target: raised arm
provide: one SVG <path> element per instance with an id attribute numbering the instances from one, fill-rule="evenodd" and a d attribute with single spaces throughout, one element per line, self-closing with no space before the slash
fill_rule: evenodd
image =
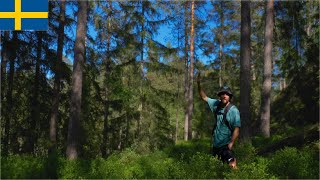
<path id="1" fill-rule="evenodd" d="M 201 86 L 200 79 L 200 72 L 198 72 L 197 77 L 197 82 L 199 95 L 203 100 L 207 102 L 208 100 L 208 98 L 203 90 Z"/>

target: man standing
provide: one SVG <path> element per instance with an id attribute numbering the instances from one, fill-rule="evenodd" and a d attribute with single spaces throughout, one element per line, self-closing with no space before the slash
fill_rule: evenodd
<path id="1" fill-rule="evenodd" d="M 232 151 L 233 146 L 239 134 L 240 128 L 241 126 L 240 115 L 239 111 L 236 106 L 231 104 L 230 100 L 231 100 L 233 95 L 230 88 L 226 86 L 220 87 L 220 88 L 217 94 L 220 100 L 207 97 L 201 86 L 200 81 L 200 72 L 197 76 L 197 81 L 199 94 L 202 99 L 207 102 L 212 112 L 214 112 L 216 117 L 212 134 L 213 138 L 213 155 L 216 156 L 224 162 L 226 162 L 233 168 L 237 168 L 236 159 Z"/>

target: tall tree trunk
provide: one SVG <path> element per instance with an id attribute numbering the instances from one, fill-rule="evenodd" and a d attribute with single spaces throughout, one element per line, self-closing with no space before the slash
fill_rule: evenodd
<path id="1" fill-rule="evenodd" d="M 60 78 L 61 69 L 61 65 L 63 58 L 64 35 L 65 19 L 65 10 L 66 12 L 65 0 L 61 0 L 60 3 L 60 15 L 59 20 L 58 37 L 57 58 L 55 77 L 53 92 L 53 103 L 51 111 L 50 126 L 50 137 L 51 145 L 49 148 L 49 152 L 52 152 L 56 150 L 57 132 L 57 127 L 59 110 L 60 92 L 60 82 L 61 76 Z"/>
<path id="2" fill-rule="evenodd" d="M 185 104 L 185 112 L 184 131 L 184 140 L 187 140 L 188 138 L 188 132 L 189 128 L 188 126 L 189 122 L 188 117 L 189 119 L 188 112 L 188 106 L 189 84 L 189 80 L 188 82 L 189 77 L 187 76 L 189 76 L 188 69 L 189 71 L 188 64 L 188 49 L 189 45 L 188 41 L 189 33 L 188 34 L 189 28 L 189 21 L 188 23 L 189 17 L 189 1 L 186 1 L 185 4 L 185 65 L 184 84 L 184 88 Z"/>
<path id="3" fill-rule="evenodd" d="M 223 66 L 222 68 L 223 64 L 222 55 L 222 50 L 223 46 L 221 40 L 219 43 L 219 57 L 220 61 L 219 74 L 219 87 L 222 87 L 224 82 L 223 81 Z"/>
<path id="4" fill-rule="evenodd" d="M 220 22 L 219 39 L 219 57 L 220 61 L 219 76 L 219 86 L 222 87 L 225 82 L 224 78 L 225 70 L 225 63 L 223 57 L 223 36 L 224 20 L 224 16 L 223 12 L 224 8 L 223 6 L 224 2 L 222 1 L 220 1 L 220 8 L 221 8 L 219 13 L 220 17 Z"/>
<path id="5" fill-rule="evenodd" d="M 4 31 L 3 36 L 3 38 L 1 33 L 1 38 L 0 43 L 2 39 L 3 40 L 2 42 L 1 61 L 1 83 L 0 81 L 1 87 L 1 101 L 2 103 L 3 102 L 4 96 L 4 91 L 3 91 L 5 86 L 6 80 L 6 68 L 9 57 L 8 50 L 8 45 L 10 36 L 9 31 Z M 0 102 L 0 106 L 1 104 Z"/>
<path id="6" fill-rule="evenodd" d="M 188 95 L 188 64 L 188 49 L 189 45 L 188 41 L 189 37 L 188 33 L 189 27 L 188 21 L 189 17 L 188 18 L 189 5 L 189 1 L 186 1 L 185 4 L 185 46 L 184 51 L 185 57 L 185 61 L 184 78 L 184 96 L 187 101 Z"/>
<path id="7" fill-rule="evenodd" d="M 128 147 L 129 141 L 129 137 L 130 123 L 128 116 L 128 112 L 125 112 L 125 120 L 126 124 L 125 135 L 125 142 L 124 146 L 127 147 Z"/>
<path id="8" fill-rule="evenodd" d="M 43 32 L 36 32 L 37 40 L 38 38 L 37 47 L 37 53 L 36 57 L 35 74 L 34 79 L 33 96 L 31 102 L 32 102 L 31 107 L 31 113 L 30 128 L 29 132 L 30 134 L 28 143 L 26 149 L 27 152 L 35 153 L 35 145 L 37 142 L 39 129 L 38 126 L 40 124 L 40 120 L 39 99 L 39 93 L 41 69 L 40 68 L 41 61 L 42 47 L 42 42 Z"/>
<path id="9" fill-rule="evenodd" d="M 68 159 L 72 160 L 78 158 L 78 139 L 79 135 L 80 123 L 82 91 L 83 69 L 86 54 L 85 45 L 87 27 L 87 23 L 88 1 L 78 1 L 78 20 L 77 25 L 76 38 L 74 50 L 74 59 L 72 79 L 71 101 L 70 114 L 70 119 L 68 129 L 67 147 L 66 154 Z"/>
<path id="10" fill-rule="evenodd" d="M 250 65 L 251 52 L 250 48 L 251 40 L 250 41 L 251 28 L 250 23 L 251 25 L 250 10 L 250 1 L 241 1 L 241 36 L 240 59 L 241 63 L 240 61 L 241 66 L 240 71 L 240 108 L 241 118 L 242 124 L 240 138 L 245 141 L 249 140 L 250 134 L 251 136 L 250 127 L 251 123 L 250 118 Z"/>
<path id="11" fill-rule="evenodd" d="M 180 93 L 180 84 L 179 79 L 180 81 L 179 77 L 180 77 L 178 73 L 177 76 L 177 89 L 176 108 L 177 106 L 176 111 L 176 124 L 175 139 L 175 143 L 179 142 L 178 141 L 179 129 L 179 109 Z"/>
<path id="12" fill-rule="evenodd" d="M 175 143 L 179 142 L 178 141 L 179 131 L 179 109 L 180 93 L 180 76 L 179 74 L 181 73 L 177 73 L 177 90 L 176 107 L 176 122 L 175 139 Z M 178 48 L 180 45 L 180 32 L 178 29 Z M 181 20 L 180 22 L 179 20 L 179 26 L 180 24 Z M 180 47 L 179 50 L 180 52 Z M 180 59 L 179 60 L 180 62 Z"/>
<path id="13" fill-rule="evenodd" d="M 313 19 L 314 21 L 315 14 L 317 11 L 317 10 L 319 11 L 319 1 L 306 1 L 306 10 L 307 18 L 306 29 L 305 29 L 307 37 L 310 38 L 311 38 L 311 37 L 314 32 L 312 32 L 312 25 L 314 24 Z M 318 8 L 316 8 L 317 6 Z"/>
<path id="14" fill-rule="evenodd" d="M 193 105 L 193 85 L 194 67 L 194 34 L 195 36 L 194 29 L 194 15 L 195 4 L 194 0 L 193 0 L 191 4 L 191 22 L 190 41 L 190 63 L 189 80 L 188 99 L 188 105 L 187 112 L 188 118 L 186 121 L 188 125 L 185 128 L 187 132 L 186 131 L 187 139 L 185 136 L 185 140 L 191 140 L 192 138 L 192 123 Z"/>
<path id="15" fill-rule="evenodd" d="M 111 54 L 110 50 L 111 40 L 111 22 L 110 20 L 111 16 L 111 12 L 108 16 L 108 19 L 107 24 L 108 22 L 107 29 L 107 56 L 105 64 L 105 70 L 106 68 L 105 76 L 106 80 L 105 87 L 105 95 L 104 120 L 103 139 L 102 146 L 101 144 L 101 149 L 102 157 L 107 157 L 107 152 L 108 134 L 108 130 L 109 132 L 108 126 L 109 108 L 109 85 L 108 81 L 110 77 L 111 65 L 111 58 L 110 54 Z M 112 12 L 112 1 L 109 1 L 109 8 Z"/>
<path id="16" fill-rule="evenodd" d="M 141 47 L 140 52 L 140 69 L 141 75 L 140 92 L 140 106 L 139 104 L 140 115 L 138 121 L 138 129 L 137 133 L 139 137 L 139 135 L 141 131 L 141 124 L 143 121 L 144 102 L 145 101 L 144 98 L 143 86 L 144 84 L 144 51 L 145 27 L 144 20 L 145 22 L 145 2 L 143 1 L 141 1 L 141 11 L 143 18 L 141 26 L 141 36 L 140 43 Z"/>
<path id="17" fill-rule="evenodd" d="M 261 131 L 263 136 L 268 137 L 270 137 L 270 101 L 272 70 L 272 52 L 273 28 L 274 24 L 273 19 L 274 0 L 269 0 L 268 2 L 267 0 L 266 11 L 266 15 L 265 34 L 265 38 L 264 57 L 264 61 L 263 82 L 262 98 L 261 109 L 261 115 L 260 119 L 261 123 L 260 125 Z"/>
<path id="18" fill-rule="evenodd" d="M 7 103 L 6 112 L 5 116 L 2 114 L 1 118 L 2 117 L 5 117 L 5 127 L 3 143 L 3 155 L 6 155 L 5 156 L 9 154 L 9 145 L 10 135 L 11 121 L 13 120 L 12 115 L 13 102 L 12 99 L 13 84 L 14 78 L 14 63 L 16 56 L 16 52 L 12 50 L 16 48 L 12 47 L 13 43 L 17 43 L 17 33 L 13 31 L 13 35 L 12 42 L 9 42 L 9 32 L 5 30 L 4 35 L 3 50 L 1 66 L 1 81 L 6 70 L 6 63 L 9 59 L 10 63 L 9 70 L 8 79 L 7 98 Z M 10 54 L 8 53 L 10 48 L 10 44 L 12 49 L 9 51 L 13 52 Z"/>

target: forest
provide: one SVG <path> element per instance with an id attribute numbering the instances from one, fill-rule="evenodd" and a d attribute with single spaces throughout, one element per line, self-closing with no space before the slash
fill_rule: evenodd
<path id="1" fill-rule="evenodd" d="M 83 1 L 49 0 L 48 31 L 1 31 L 1 179 L 191 179 L 319 179 L 319 29 L 319 1 L 305 0 L 296 1 L 264 0 L 247 1 L 191 0 L 172 1 L 152 0 L 119 1 L 115 0 Z M 215 117 L 208 105 L 199 96 L 196 80 L 196 74 L 201 74 L 202 87 L 209 97 L 218 99 L 217 92 L 220 86 L 229 86 L 233 93 L 232 103 L 239 108 L 241 119 L 240 134 L 234 148 L 239 168 L 234 170 L 210 154 L 212 128 Z"/>

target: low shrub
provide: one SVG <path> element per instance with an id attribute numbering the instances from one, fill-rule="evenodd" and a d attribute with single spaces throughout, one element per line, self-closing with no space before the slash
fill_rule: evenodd
<path id="1" fill-rule="evenodd" d="M 303 149 L 298 151 L 296 148 L 288 147 L 287 147 L 282 150 L 277 151 L 273 156 L 269 167 L 270 171 L 281 178 L 287 178 L 294 179 L 292 178 L 306 179 L 304 178 L 313 179 L 318 179 L 319 177 L 319 158 L 315 158 L 318 156 L 313 152 L 306 148 Z"/>
<path id="2" fill-rule="evenodd" d="M 114 153 L 106 159 L 100 158 L 90 160 L 80 159 L 70 161 L 58 155 L 52 155 L 48 157 L 37 157 L 25 155 L 17 155 L 6 157 L 1 157 L 1 179 L 32 179 L 36 178 L 41 179 L 240 179 L 265 179 L 288 178 L 306 178 L 319 179 L 319 142 L 315 144 L 307 146 L 301 149 L 291 148 L 286 148 L 268 156 L 271 158 L 256 156 L 255 149 L 251 144 L 237 144 L 234 149 L 238 163 L 238 170 L 233 170 L 229 166 L 210 154 L 206 151 L 208 147 L 206 142 L 194 142 L 181 143 L 175 147 L 168 148 L 164 151 L 156 151 L 152 153 L 144 154 L 140 154 L 135 151 L 128 149 L 120 153 Z"/>
<path id="3" fill-rule="evenodd" d="M 196 154 L 191 157 L 189 162 L 186 168 L 186 170 L 188 173 L 188 178 L 195 179 L 215 179 L 222 178 L 222 173 L 224 169 L 223 163 L 219 160 L 211 155 L 197 152 Z"/>
<path id="4" fill-rule="evenodd" d="M 270 162 L 270 161 L 264 158 L 258 158 L 254 161 L 248 164 L 239 163 L 238 165 L 238 169 L 226 171 L 223 176 L 227 179 L 240 179 L 238 178 L 245 179 L 277 179 L 276 176 L 275 176 L 268 171 L 268 166 Z"/>
<path id="5" fill-rule="evenodd" d="M 59 167 L 57 171 L 58 171 L 58 177 L 64 179 L 84 179 L 88 177 L 89 177 L 90 167 L 90 162 L 91 161 L 78 158 L 77 160 L 69 160 L 63 158 L 59 159 Z"/>
<path id="6" fill-rule="evenodd" d="M 113 176 L 108 178 L 110 178 L 117 177 L 115 176 L 120 176 L 120 178 L 130 179 L 134 178 L 135 179 L 140 179 L 144 177 L 144 174 L 143 169 L 140 165 L 138 161 L 141 157 L 142 156 L 138 154 L 129 148 L 121 153 L 117 154 L 116 155 L 112 157 L 107 159 L 109 165 L 110 163 L 111 167 L 114 162 L 117 166 L 117 169 L 111 168 L 115 171 L 111 174 Z"/>
<path id="7" fill-rule="evenodd" d="M 241 163 L 242 162 L 250 163 L 254 161 L 256 157 L 256 150 L 251 143 L 240 143 L 236 144 L 233 150 L 236 157 L 237 161 Z"/>
<path id="8" fill-rule="evenodd" d="M 45 169 L 46 162 L 45 164 L 46 160 L 45 158 L 30 156 L 31 155 L 12 155 L 14 156 L 5 157 L 1 157 L 1 179 L 35 179 L 46 178 L 46 167 Z"/>
<path id="9" fill-rule="evenodd" d="M 178 175 L 179 169 L 173 168 L 174 166 L 175 168 L 175 162 L 172 158 L 168 158 L 166 154 L 160 151 L 158 151 L 151 154 L 146 155 L 141 157 L 139 161 L 140 166 L 143 168 L 144 172 L 144 178 L 150 179 L 153 178 L 160 179 L 164 179 L 169 177 L 173 174 Z"/>
<path id="10" fill-rule="evenodd" d="M 210 140 L 204 139 L 206 140 L 194 140 L 186 142 L 187 141 L 181 141 L 179 142 L 175 145 L 164 149 L 164 152 L 169 155 L 168 156 L 173 158 L 177 160 L 186 161 L 190 160 L 190 156 L 191 157 L 198 152 L 203 153 L 210 154 Z"/>

